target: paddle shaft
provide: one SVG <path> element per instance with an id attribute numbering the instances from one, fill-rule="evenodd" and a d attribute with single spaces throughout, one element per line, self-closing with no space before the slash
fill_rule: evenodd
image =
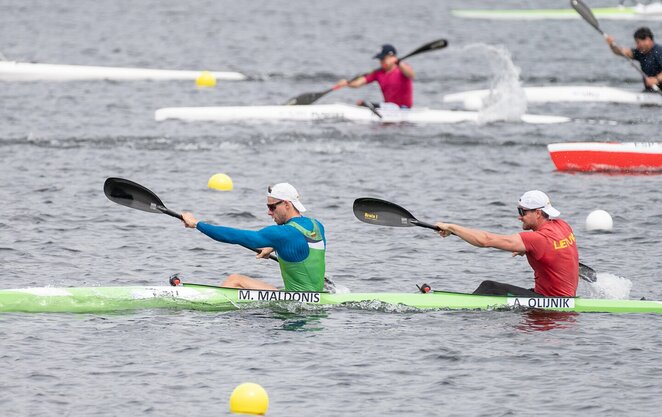
<path id="1" fill-rule="evenodd" d="M 355 215 L 358 220 L 366 223 L 387 226 L 400 227 L 404 225 L 413 225 L 437 231 L 441 230 L 436 225 L 420 221 L 413 216 L 409 211 L 394 203 L 376 198 L 360 198 L 354 201 L 353 210 Z M 597 274 L 595 270 L 579 262 L 579 277 L 587 282 L 592 283 L 597 280 Z"/>
<path id="2" fill-rule="evenodd" d="M 580 262 L 579 265 L 579 277 L 589 283 L 593 283 L 597 280 L 596 271 L 592 268 Z M 414 219 L 410 219 L 409 222 L 414 225 L 434 230 L 439 231 L 438 227 L 432 224 L 427 223 Z"/>
<path id="3" fill-rule="evenodd" d="M 163 213 L 176 218 L 180 220 L 183 220 L 183 216 L 181 214 L 167 208 L 163 206 L 157 205 L 156 204 L 156 208 Z M 270 259 L 278 262 L 278 258 L 274 255 L 270 253 L 269 258 Z M 262 252 L 258 249 L 251 248 L 245 247 L 249 249 L 258 254 Z"/>
<path id="4" fill-rule="evenodd" d="M 648 75 L 644 73 L 642 69 L 631 59 L 625 55 L 621 55 L 634 69 L 638 71 L 643 78 L 648 78 Z M 659 85 L 654 85 L 650 88 L 654 91 L 659 92 L 657 93 L 662 93 L 662 92 L 658 86 Z M 605 39 L 607 39 L 609 35 L 604 32 L 598 28 L 596 28 L 602 35 Z M 620 49 L 620 48 L 615 42 L 613 45 L 615 49 L 616 48 Z"/>
<path id="5" fill-rule="evenodd" d="M 588 6 L 581 0 L 572 0 L 571 4 L 584 20 L 588 23 L 606 39 L 610 36 L 602 30 L 597 20 Z M 620 54 L 635 70 L 637 70 L 644 79 L 648 77 L 639 66 L 636 65 L 632 59 L 624 55 Z M 662 94 L 662 92 L 657 84 L 651 87 L 653 91 Z M 614 43 L 613 47 L 620 50 L 620 47 Z"/>
<path id="6" fill-rule="evenodd" d="M 181 219 L 179 220 L 183 220 L 182 215 L 166 208 L 157 206 L 157 209 L 161 210 L 164 213 L 169 215 Z M 248 247 L 241 245 L 242 246 L 253 251 L 254 252 L 258 254 L 261 253 L 261 250 L 253 248 Z M 270 253 L 269 258 L 270 259 L 278 262 L 278 258 L 274 255 Z"/>
<path id="7" fill-rule="evenodd" d="M 417 220 L 418 219 L 410 219 L 409 221 L 410 223 L 420 227 L 431 229 L 437 231 L 441 230 L 435 225 Z"/>
<path id="8" fill-rule="evenodd" d="M 371 102 L 367 101 L 364 102 L 364 103 L 367 108 L 368 108 L 376 115 L 381 119 L 384 117 L 379 113 L 377 109 Z"/>
<path id="9" fill-rule="evenodd" d="M 163 213 L 176 218 L 180 220 L 183 220 L 183 218 L 181 214 L 171 210 L 163 206 L 157 205 L 156 208 Z"/>
<path id="10" fill-rule="evenodd" d="M 157 209 L 166 214 L 179 219 L 182 220 L 182 216 L 181 214 L 168 209 L 162 206 L 156 206 Z M 325 276 L 324 279 L 325 283 L 333 287 L 335 284 L 330 279 Z M 267 257 L 274 261 L 278 262 L 278 258 L 275 255 L 271 254 Z M 247 247 L 242 245 L 244 247 L 251 250 L 257 254 L 261 253 L 261 250 Z"/>
<path id="11" fill-rule="evenodd" d="M 587 282 L 592 283 L 597 280 L 596 271 L 592 268 L 580 262 L 579 265 L 579 277 Z M 410 223 L 419 226 L 439 231 L 438 227 L 434 225 L 418 221 L 419 220 L 410 220 Z"/>
<path id="12" fill-rule="evenodd" d="M 408 54 L 403 57 L 398 59 L 397 64 L 402 61 L 410 57 L 414 56 L 423 52 L 426 52 L 431 50 L 438 49 L 438 48 L 431 49 L 429 48 L 418 48 L 418 49 Z M 382 68 L 380 67 L 381 68 L 377 68 L 370 72 L 358 75 L 350 80 L 348 83 L 349 84 L 375 71 L 377 71 Z M 343 87 L 335 87 L 330 89 L 331 92 L 335 89 L 339 89 Z"/>
<path id="13" fill-rule="evenodd" d="M 109 178 L 104 187 L 104 192 L 109 199 L 114 202 L 121 205 L 132 208 L 155 213 L 154 208 L 162 213 L 183 221 L 182 214 L 169 209 L 163 205 L 158 196 L 150 190 L 141 185 L 129 180 L 118 178 Z M 118 195 L 114 195 L 106 189 L 106 185 L 110 182 L 116 189 L 123 191 L 122 197 L 129 197 L 127 201 L 134 201 L 138 200 L 142 203 L 140 208 L 127 204 L 121 199 L 117 199 Z M 269 258 L 276 261 L 279 260 L 271 253 Z M 247 248 L 259 254 L 262 251 L 252 248 Z"/>

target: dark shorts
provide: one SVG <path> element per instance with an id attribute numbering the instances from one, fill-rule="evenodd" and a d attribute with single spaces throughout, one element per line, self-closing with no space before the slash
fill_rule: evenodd
<path id="1" fill-rule="evenodd" d="M 504 283 L 488 280 L 482 282 L 479 286 L 472 294 L 487 295 L 510 296 L 537 297 L 545 297 L 542 295 L 537 293 L 532 289 L 528 289 Z"/>

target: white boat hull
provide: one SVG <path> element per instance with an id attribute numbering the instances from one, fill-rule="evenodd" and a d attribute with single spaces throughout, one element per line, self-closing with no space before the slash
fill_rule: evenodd
<path id="1" fill-rule="evenodd" d="M 202 71 L 173 70 L 134 68 L 87 66 L 13 62 L 14 61 L 0 61 L 0 81 L 75 81 L 98 80 L 127 81 L 150 80 L 156 81 L 173 80 L 195 80 L 201 75 Z M 237 72 L 210 72 L 217 80 L 232 81 L 247 80 L 246 76 Z"/>
<path id="2" fill-rule="evenodd" d="M 470 111 L 436 110 L 424 108 L 406 109 L 378 109 L 383 118 L 379 118 L 369 108 L 344 104 L 324 104 L 326 105 L 270 106 L 241 106 L 160 108 L 155 113 L 155 120 L 160 121 L 175 119 L 187 121 L 213 121 L 220 122 L 243 121 L 344 121 L 398 123 L 444 123 L 481 122 L 480 113 Z M 523 115 L 520 120 L 525 123 L 542 124 L 551 124 L 569 122 L 569 118 L 558 116 L 534 115 Z"/>
<path id="3" fill-rule="evenodd" d="M 537 87 L 524 87 L 524 92 L 528 103 L 581 102 L 596 102 L 647 105 L 657 105 L 662 106 L 662 95 L 655 93 L 647 93 L 602 86 L 541 86 Z M 486 103 L 490 102 L 489 96 L 496 93 L 493 90 L 474 90 L 450 94 L 443 96 L 443 103 L 462 103 L 466 109 L 476 110 L 484 107 Z"/>

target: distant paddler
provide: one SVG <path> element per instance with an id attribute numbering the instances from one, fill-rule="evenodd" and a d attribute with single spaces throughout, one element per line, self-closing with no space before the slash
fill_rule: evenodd
<path id="1" fill-rule="evenodd" d="M 318 92 L 312 92 L 301 94 L 287 101 L 286 105 L 310 105 L 327 94 L 347 86 L 357 88 L 370 82 L 378 81 L 382 89 L 386 101 L 391 102 L 400 107 L 411 107 L 413 103 L 413 86 L 412 81 L 415 76 L 414 71 L 407 65 L 402 62 L 406 59 L 420 54 L 448 47 L 448 42 L 444 39 L 439 39 L 434 41 L 426 43 L 403 57 L 398 58 L 395 48 L 388 44 L 383 45 L 379 53 L 373 57 L 380 60 L 381 66 L 373 71 L 356 76 L 350 80 L 343 79 L 331 88 Z M 370 103 L 363 103 L 374 112 L 376 108 Z"/>
<path id="2" fill-rule="evenodd" d="M 662 89 L 662 46 L 654 42 L 654 37 L 652 31 L 647 27 L 641 27 L 634 32 L 635 48 L 631 48 L 621 47 L 616 44 L 612 36 L 606 36 L 606 40 L 614 54 L 627 57 L 627 58 L 636 60 L 640 63 L 641 69 L 646 76 L 644 82 L 646 90 L 652 91 L 655 86 Z"/>
<path id="3" fill-rule="evenodd" d="M 318 220 L 301 215 L 306 210 L 296 189 L 288 183 L 280 183 L 273 186 L 268 187 L 267 202 L 268 213 L 276 224 L 257 231 L 246 230 L 214 225 L 204 222 L 200 222 L 190 213 L 182 213 L 182 220 L 187 228 L 195 228 L 217 241 L 235 244 L 254 249 L 261 249 L 258 257 L 267 258 L 274 249 L 277 253 L 285 291 L 323 291 L 324 287 L 326 239 L 323 225 Z M 266 290 L 277 290 L 278 288 L 260 280 L 239 274 L 231 274 L 221 285 L 225 287 Z"/>
<path id="4" fill-rule="evenodd" d="M 392 103 L 401 108 L 411 108 L 413 105 L 413 81 L 415 77 L 415 73 L 410 65 L 398 59 L 396 50 L 394 46 L 389 44 L 383 44 L 381 50 L 372 58 L 380 60 L 380 68 L 372 72 L 349 81 L 345 79 L 340 80 L 335 86 L 334 89 L 345 87 L 358 88 L 376 81 L 379 85 L 386 103 Z M 363 106 L 364 103 L 361 99 L 358 104 Z M 379 107 L 379 104 L 374 103 L 375 107 Z"/>

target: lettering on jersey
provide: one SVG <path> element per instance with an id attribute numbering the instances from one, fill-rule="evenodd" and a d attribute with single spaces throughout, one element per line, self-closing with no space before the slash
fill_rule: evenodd
<path id="1" fill-rule="evenodd" d="M 573 233 L 569 234 L 566 238 L 562 239 L 559 241 L 554 241 L 553 244 L 555 250 L 558 250 L 566 248 L 575 244 L 577 242 Z"/>
<path id="2" fill-rule="evenodd" d="M 575 299 L 570 297 L 534 297 L 528 298 L 519 297 L 515 298 L 508 298 L 508 305 L 513 307 L 522 308 L 554 309 L 571 309 L 575 307 Z"/>
<path id="3" fill-rule="evenodd" d="M 264 301 L 268 302 L 281 301 L 291 301 L 307 303 L 320 303 L 320 293 L 312 292 L 296 292 L 280 291 L 258 290 L 238 290 L 238 301 Z"/>

